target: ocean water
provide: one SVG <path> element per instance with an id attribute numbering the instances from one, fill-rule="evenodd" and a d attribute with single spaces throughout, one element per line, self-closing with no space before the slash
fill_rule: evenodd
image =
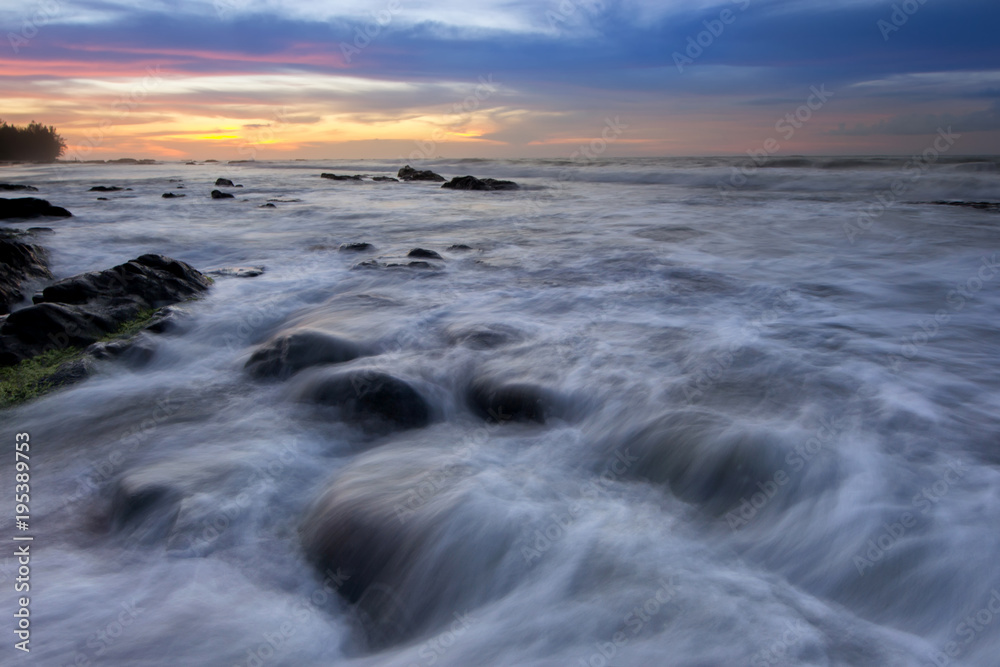
<path id="1" fill-rule="evenodd" d="M 894 158 L 775 159 L 760 169 L 744 158 L 613 160 L 437 160 L 418 165 L 450 177 L 468 174 L 517 180 L 517 192 L 454 192 L 430 183 L 332 182 L 319 173 L 395 175 L 396 161 L 307 161 L 240 164 L 5 166 L 0 180 L 37 185 L 39 196 L 73 211 L 74 218 L 5 225 L 52 227 L 39 241 L 48 248 L 57 278 L 107 268 L 148 252 L 164 253 L 204 271 L 233 266 L 265 266 L 259 278 L 219 278 L 204 298 L 178 306 L 180 327 L 148 341 L 155 351 L 147 364 L 102 362 L 93 378 L 1 414 L 3 489 L 12 488 L 15 433 L 31 438 L 31 654 L 13 650 L 12 616 L 5 610 L 3 665 L 420 666 L 997 665 L 1000 648 L 1000 279 L 1000 212 L 930 204 L 935 200 L 998 201 L 1000 160 L 951 157 L 929 164 Z M 317 329 L 359 342 L 374 352 L 341 366 L 388 373 L 409 383 L 432 409 L 429 426 L 401 430 L 364 428 L 298 400 L 322 368 L 279 382 L 256 381 L 243 368 L 253 351 L 272 336 L 299 329 Z M 535 388 L 550 412 L 544 422 L 484 418 L 469 406 L 469 387 L 483 381 Z M 0 556 L 0 606 L 15 609 L 17 564 L 10 541 Z M 442 254 L 430 267 L 357 267 L 366 258 L 397 264 L 416 246 Z M 308 546 L 327 539 L 349 553 L 344 566 L 318 567 Z M 218 176 L 243 184 L 232 201 L 208 198 Z M 148 500 L 135 517 L 122 519 L 123 496 Z M 373 243 L 369 253 L 339 252 L 342 243 Z M 92 185 L 120 185 L 130 191 L 93 193 Z M 18 532 L 4 508 L 5 539 Z"/>

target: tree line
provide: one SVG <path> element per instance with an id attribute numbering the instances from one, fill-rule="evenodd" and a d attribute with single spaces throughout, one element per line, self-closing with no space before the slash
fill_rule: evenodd
<path id="1" fill-rule="evenodd" d="M 65 142 L 53 126 L 45 126 L 34 121 L 23 127 L 14 126 L 0 120 L 0 161 L 53 161 L 63 153 L 66 147 Z"/>

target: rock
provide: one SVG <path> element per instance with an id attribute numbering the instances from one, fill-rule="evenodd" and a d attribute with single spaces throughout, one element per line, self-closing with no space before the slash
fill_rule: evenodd
<path id="1" fill-rule="evenodd" d="M 24 243 L 12 237 L 7 237 L 0 229 L 0 315 L 9 314 L 11 306 L 23 300 L 24 295 L 19 288 L 25 280 L 32 278 L 50 278 L 45 250 L 37 245 Z"/>
<path id="2" fill-rule="evenodd" d="M 450 327 L 445 333 L 452 344 L 462 344 L 474 349 L 492 349 L 523 340 L 523 334 L 515 328 L 501 324 L 481 325 L 470 327 Z"/>
<path id="3" fill-rule="evenodd" d="M 446 182 L 445 178 L 429 170 L 417 170 L 408 165 L 400 169 L 397 175 L 402 181 L 423 181 Z"/>
<path id="4" fill-rule="evenodd" d="M 39 190 L 37 188 L 29 185 L 15 184 L 10 184 L 0 183 L 0 191 L 23 191 L 36 192 Z"/>
<path id="5" fill-rule="evenodd" d="M 258 277 L 264 273 L 267 268 L 263 266 L 252 266 L 248 267 L 226 267 L 206 272 L 210 275 L 225 277 L 248 278 Z"/>
<path id="6" fill-rule="evenodd" d="M 87 357 L 98 360 L 111 361 L 122 361 L 132 368 L 139 368 L 149 363 L 155 354 L 155 346 L 148 336 L 139 336 L 134 338 L 115 340 L 93 344 L 84 351 Z"/>
<path id="7" fill-rule="evenodd" d="M 321 178 L 339 181 L 361 181 L 363 177 L 362 175 L 338 175 L 330 173 L 322 173 Z"/>
<path id="8" fill-rule="evenodd" d="M 352 269 L 375 269 L 381 266 L 377 260 L 373 259 L 367 259 L 353 266 Z"/>
<path id="9" fill-rule="evenodd" d="M 461 190 L 491 191 L 500 190 L 515 190 L 520 188 L 517 183 L 510 181 L 491 179 L 479 179 L 470 175 L 462 177 L 456 177 L 441 186 L 443 188 Z"/>
<path id="10" fill-rule="evenodd" d="M 47 349 L 89 345 L 118 330 L 121 325 L 136 318 L 144 311 L 183 301 L 207 290 L 210 284 L 206 277 L 185 263 L 159 255 L 148 254 L 108 270 L 83 274 L 57 282 L 45 288 L 32 306 L 11 313 L 0 328 L 0 366 L 12 364 L 35 355 Z"/>
<path id="11" fill-rule="evenodd" d="M 211 195 L 212 199 L 225 199 L 236 198 L 231 194 L 222 192 L 218 190 L 212 190 Z"/>
<path id="12" fill-rule="evenodd" d="M 385 176 L 376 176 L 371 179 L 376 182 L 399 182 L 399 179 Z"/>
<path id="13" fill-rule="evenodd" d="M 100 201 L 109 201 L 109 198 L 105 197 L 98 197 L 97 200 Z"/>
<path id="14" fill-rule="evenodd" d="M 421 248 L 415 248 L 410 250 L 407 256 L 413 258 L 419 258 L 443 260 L 443 257 L 438 253 L 434 251 Z"/>
<path id="15" fill-rule="evenodd" d="M 470 251 L 474 249 L 472 247 L 464 244 L 454 244 L 448 247 L 448 251 Z"/>
<path id="16" fill-rule="evenodd" d="M 510 421 L 543 423 L 557 412 L 558 402 L 553 392 L 527 383 L 503 383 L 490 379 L 481 379 L 472 383 L 467 390 L 467 402 L 471 409 L 484 419 L 496 423 L 505 423 Z"/>
<path id="17" fill-rule="evenodd" d="M 273 209 L 277 208 L 274 203 L 269 202 L 258 206 L 258 208 L 266 208 Z"/>
<path id="18" fill-rule="evenodd" d="M 211 163 L 218 163 L 218 160 L 210 159 L 204 161 L 206 164 Z"/>
<path id="19" fill-rule="evenodd" d="M 53 206 L 46 200 L 34 198 L 22 198 L 8 199 L 0 198 L 0 219 L 6 219 L 23 218 L 27 219 L 47 216 L 56 217 L 72 217 L 71 213 L 64 208 Z"/>
<path id="20" fill-rule="evenodd" d="M 956 201 L 935 201 L 931 204 L 938 205 L 943 205 L 970 208 L 987 211 L 1000 212 L 1000 203 L 992 202 L 978 202 Z"/>
<path id="21" fill-rule="evenodd" d="M 372 244 L 365 242 L 357 242 L 353 243 L 348 243 L 342 244 L 339 248 L 339 252 L 364 252 L 374 250 L 374 246 Z"/>
<path id="22" fill-rule="evenodd" d="M 54 229 L 47 227 L 30 227 L 26 230 L 28 234 L 49 234 L 54 233 Z"/>
<path id="23" fill-rule="evenodd" d="M 245 366 L 248 372 L 255 377 L 285 379 L 309 367 L 342 363 L 362 356 L 366 356 L 367 352 L 355 342 L 318 330 L 303 329 L 288 333 L 280 334 L 257 349 Z"/>
<path id="24" fill-rule="evenodd" d="M 131 538 L 146 544 L 161 542 L 168 538 L 180 514 L 183 492 L 179 489 L 159 480 L 155 481 L 140 473 L 124 477 L 118 483 L 111 502 L 109 521 L 111 529 L 117 532 L 127 532 Z"/>
<path id="25" fill-rule="evenodd" d="M 405 265 L 411 268 L 419 268 L 424 269 L 435 268 L 428 262 L 419 260 L 409 262 Z M 389 264 L 390 267 L 401 266 L 400 264 Z"/>
<path id="26" fill-rule="evenodd" d="M 235 187 L 233 182 L 231 180 L 223 178 L 218 178 L 215 182 L 215 187 Z"/>
<path id="27" fill-rule="evenodd" d="M 95 371 L 93 358 L 86 356 L 79 359 L 69 361 L 59 366 L 53 374 L 46 379 L 47 388 L 54 388 L 63 387 L 78 383 L 89 378 Z"/>
<path id="28" fill-rule="evenodd" d="M 113 192 L 122 191 L 126 189 L 119 186 L 94 186 L 89 189 L 89 191 L 94 192 Z"/>
<path id="29" fill-rule="evenodd" d="M 177 198 L 186 196 L 186 194 L 180 193 L 181 194 L 168 192 L 169 193 L 166 193 L 162 194 L 162 198 L 167 199 Z"/>
<path id="30" fill-rule="evenodd" d="M 300 382 L 296 392 L 297 399 L 321 405 L 338 408 L 342 419 L 370 429 L 383 430 L 387 425 L 399 429 L 418 428 L 430 424 L 431 414 L 428 404 L 410 384 L 385 372 L 372 369 L 336 370 L 325 369 L 315 371 Z"/>

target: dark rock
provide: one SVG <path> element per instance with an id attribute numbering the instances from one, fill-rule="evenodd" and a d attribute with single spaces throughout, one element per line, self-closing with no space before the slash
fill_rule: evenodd
<path id="1" fill-rule="evenodd" d="M 115 192 L 124 190 L 124 188 L 117 186 L 94 186 L 89 189 L 89 191 L 94 192 Z"/>
<path id="2" fill-rule="evenodd" d="M 225 199 L 236 198 L 231 194 L 222 192 L 218 190 L 212 190 L 211 195 L 212 199 Z"/>
<path id="3" fill-rule="evenodd" d="M 397 175 L 402 181 L 422 181 L 445 182 L 445 178 L 429 170 L 417 170 L 408 165 L 400 169 Z"/>
<path id="4" fill-rule="evenodd" d="M 407 256 L 413 258 L 419 258 L 443 260 L 442 256 L 438 253 L 434 251 L 421 248 L 415 248 L 410 250 Z"/>
<path id="5" fill-rule="evenodd" d="M 218 160 L 210 159 L 204 161 L 206 164 L 211 163 L 218 163 Z"/>
<path id="6" fill-rule="evenodd" d="M 163 482 L 146 479 L 142 474 L 120 479 L 112 499 L 110 511 L 110 528 L 117 532 L 125 532 L 142 543 L 151 544 L 164 541 L 170 534 L 180 514 L 183 494 L 181 490 Z"/>
<path id="7" fill-rule="evenodd" d="M 46 383 L 49 388 L 55 388 L 67 386 L 81 382 L 89 378 L 94 373 L 94 360 L 87 356 L 67 362 L 59 366 L 57 370 L 50 376 L 46 379 Z"/>
<path id="8" fill-rule="evenodd" d="M 338 364 L 366 355 L 362 347 L 354 342 L 325 332 L 305 329 L 279 335 L 257 349 L 245 366 L 250 374 L 258 378 L 272 378 L 285 379 L 306 368 L 321 365 Z"/>
<path id="9" fill-rule="evenodd" d="M 461 190 L 492 191 L 499 190 L 515 190 L 520 188 L 515 182 L 502 180 L 490 179 L 479 179 L 470 175 L 462 177 L 456 177 L 441 186 L 443 188 Z"/>
<path id="10" fill-rule="evenodd" d="M 381 266 L 377 260 L 373 259 L 369 259 L 358 263 L 352 269 L 373 269 L 378 268 Z"/>
<path id="11" fill-rule="evenodd" d="M 266 208 L 273 209 L 277 208 L 274 203 L 269 202 L 258 206 L 258 208 Z"/>
<path id="12" fill-rule="evenodd" d="M 526 383 L 501 383 L 488 378 L 474 381 L 469 387 L 467 393 L 467 402 L 474 412 L 486 420 L 497 423 L 503 423 L 511 421 L 544 423 L 548 417 L 553 416 L 557 411 L 557 399 L 551 391 Z"/>
<path id="13" fill-rule="evenodd" d="M 472 247 L 464 244 L 454 244 L 448 247 L 448 251 L 470 251 L 474 249 Z"/>
<path id="14" fill-rule="evenodd" d="M 141 336 L 131 339 L 120 339 L 91 345 L 85 351 L 87 357 L 98 360 L 109 361 L 120 361 L 132 368 L 139 368 L 149 363 L 155 354 L 155 346 L 148 336 Z"/>
<path id="15" fill-rule="evenodd" d="M 218 178 L 215 182 L 215 187 L 234 187 L 234 183 L 231 180 L 223 178 Z"/>
<path id="16" fill-rule="evenodd" d="M 148 254 L 108 270 L 84 274 L 63 280 L 45 288 L 32 306 L 11 313 L 0 328 L 0 365 L 9 365 L 48 349 L 90 345 L 108 334 L 113 333 L 124 323 L 135 318 L 144 311 L 183 301 L 206 290 L 210 283 L 203 275 L 185 263 L 158 255 Z"/>
<path id="17" fill-rule="evenodd" d="M 250 278 L 261 276 L 267 268 L 263 266 L 253 266 L 251 267 L 227 267 L 206 272 L 210 275 L 225 277 Z"/>
<path id="18" fill-rule="evenodd" d="M 399 182 L 399 179 L 385 176 L 376 176 L 371 179 L 376 182 Z"/>
<path id="19" fill-rule="evenodd" d="M 21 301 L 25 297 L 19 288 L 25 280 L 32 278 L 50 278 L 52 274 L 48 271 L 45 251 L 39 246 L 28 244 L 7 236 L 0 232 L 0 316 L 9 313 L 12 305 Z"/>
<path id="20" fill-rule="evenodd" d="M 978 202 L 956 201 L 935 201 L 931 204 L 938 205 L 945 205 L 950 206 L 971 208 L 985 211 L 1000 212 L 1000 203 L 992 202 Z"/>
<path id="21" fill-rule="evenodd" d="M 50 234 L 54 233 L 54 229 L 47 227 L 30 227 L 26 230 L 28 234 Z"/>
<path id="22" fill-rule="evenodd" d="M 23 191 L 36 192 L 39 190 L 37 188 L 29 185 L 17 184 L 10 184 L 0 183 L 0 191 Z"/>
<path id="23" fill-rule="evenodd" d="M 97 200 L 100 201 L 109 201 L 109 198 L 103 197 L 98 197 Z"/>
<path id="24" fill-rule="evenodd" d="M 407 382 L 381 371 L 371 369 L 347 370 L 323 370 L 314 372 L 300 383 L 297 393 L 298 399 L 321 405 L 338 408 L 342 419 L 370 428 L 381 429 L 388 425 L 403 429 L 424 427 L 430 422 L 431 414 L 429 406 L 417 391 Z"/>
<path id="25" fill-rule="evenodd" d="M 344 252 L 362 252 L 374 250 L 374 246 L 372 244 L 365 242 L 356 242 L 354 243 L 347 243 L 343 244 L 339 247 L 339 251 Z"/>
<path id="26" fill-rule="evenodd" d="M 435 268 L 430 263 L 422 260 L 408 262 L 406 266 L 413 268 L 422 268 L 420 269 Z M 394 264 L 388 266 L 398 266 Z"/>
<path id="27" fill-rule="evenodd" d="M 339 181 L 361 181 L 363 177 L 362 175 L 338 175 L 330 173 L 322 173 L 321 178 Z"/>
<path id="28" fill-rule="evenodd" d="M 169 192 L 167 193 L 162 194 L 162 198 L 169 199 L 183 197 L 187 196 L 185 195 L 187 194 L 179 193 L 181 194 Z"/>
<path id="29" fill-rule="evenodd" d="M 8 199 L 0 198 L 0 219 L 6 219 L 23 218 L 27 219 L 47 216 L 56 217 L 72 217 L 71 213 L 64 208 L 53 206 L 46 200 L 34 198 L 24 198 Z"/>
<path id="30" fill-rule="evenodd" d="M 451 328 L 445 333 L 453 344 L 462 344 L 475 349 L 494 349 L 523 339 L 523 335 L 515 328 L 500 324 L 458 328 Z"/>

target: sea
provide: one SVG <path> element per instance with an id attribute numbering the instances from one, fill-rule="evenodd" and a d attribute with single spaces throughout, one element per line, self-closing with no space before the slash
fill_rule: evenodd
<path id="1" fill-rule="evenodd" d="M 956 203 L 1000 202 L 1000 158 L 934 155 L 913 157 L 665 158 L 546 160 L 431 159 L 412 165 L 444 175 L 514 180 L 517 191 L 454 191 L 433 182 L 373 182 L 403 167 L 399 160 L 303 160 L 287 162 L 9 165 L 0 169 L 0 181 L 29 184 L 73 218 L 4 222 L 3 227 L 48 227 L 33 237 L 48 251 L 55 279 L 108 268 L 147 253 L 164 254 L 204 271 L 262 266 L 257 277 L 218 276 L 203 297 L 174 306 L 174 328 L 140 337 L 150 354 L 98 363 L 91 378 L 0 413 L 3 488 L 0 584 L 3 665 L 162 667 L 665 666 L 998 666 L 1000 660 L 1000 211 Z M 254 351 L 279 335 L 317 330 L 363 345 L 370 352 L 337 367 L 388 374 L 407 383 L 429 406 L 429 424 L 413 428 L 372 428 L 301 400 L 311 368 L 283 380 L 260 380 L 244 369 Z M 538 398 L 526 419 L 482 415 L 469 396 L 483 382 Z M 30 528 L 14 524 L 15 443 L 22 432 L 30 435 Z M 30 597 L 30 653 L 14 648 L 21 597 Z M 19 547 L 30 548 L 29 591 L 19 590 Z M 341 560 L 316 562 L 310 545 L 328 543 Z M 441 255 L 411 266 L 414 247 Z M 358 182 L 320 178 L 323 173 L 366 176 Z M 213 188 L 236 196 L 213 201 Z M 216 188 L 217 177 L 243 186 Z"/>

